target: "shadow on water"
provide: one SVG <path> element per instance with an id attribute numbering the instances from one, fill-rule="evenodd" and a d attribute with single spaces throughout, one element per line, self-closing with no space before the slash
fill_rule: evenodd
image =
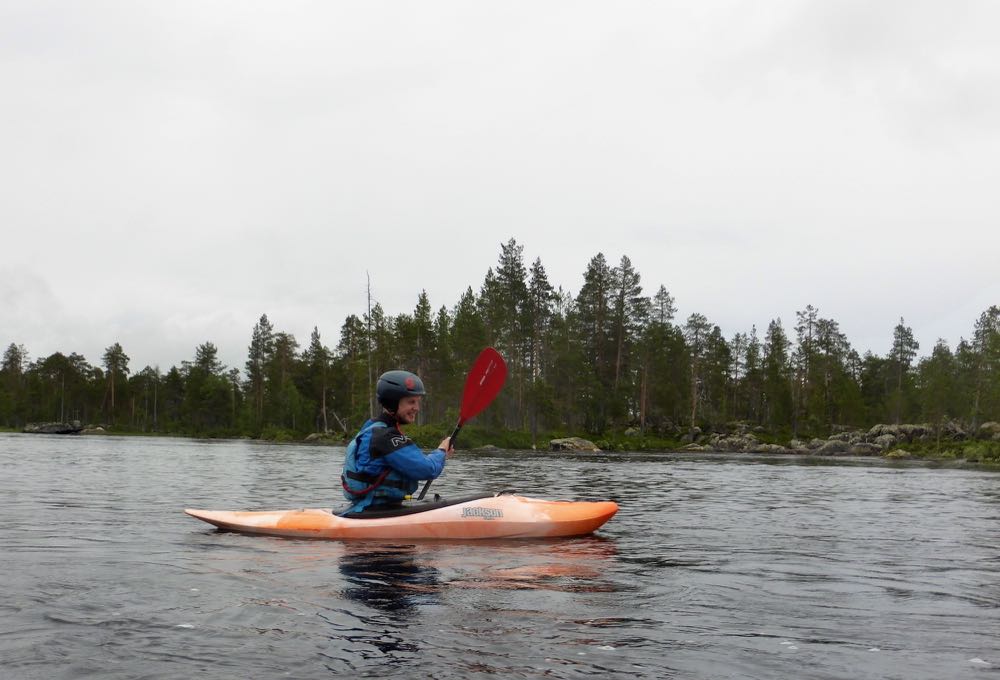
<path id="1" fill-rule="evenodd" d="M 345 543 L 338 569 L 345 579 L 344 597 L 395 617 L 403 618 L 414 615 L 418 607 L 440 604 L 442 592 L 457 589 L 547 590 L 570 592 L 607 592 L 614 587 L 603 579 L 612 571 L 617 551 L 616 540 L 595 535 L 577 538 L 552 540 L 538 539 L 465 542 L 439 541 L 404 544 Z"/>
<path id="2" fill-rule="evenodd" d="M 418 604 L 433 604 L 440 589 L 440 573 L 433 565 L 422 559 L 416 545 L 376 545 L 347 543 L 343 554 L 339 561 L 339 570 L 346 582 L 342 595 L 349 600 L 360 603 L 386 614 L 392 619 L 404 619 L 413 615 Z"/>

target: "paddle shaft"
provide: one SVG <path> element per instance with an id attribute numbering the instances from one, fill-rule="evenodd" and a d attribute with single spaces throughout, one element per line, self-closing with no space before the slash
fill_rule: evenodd
<path id="1" fill-rule="evenodd" d="M 486 347 L 477 357 L 466 378 L 458 423 L 449 440 L 449 448 L 454 449 L 456 439 L 464 423 L 476 415 L 492 402 L 502 387 L 507 373 L 507 368 L 502 356 L 493 347 Z M 431 480 L 427 480 L 417 500 L 422 500 L 428 491 Z"/>

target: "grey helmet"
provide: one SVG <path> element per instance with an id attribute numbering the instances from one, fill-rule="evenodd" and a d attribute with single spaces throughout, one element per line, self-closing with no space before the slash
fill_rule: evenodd
<path id="1" fill-rule="evenodd" d="M 384 373 L 379 377 L 376 389 L 376 395 L 378 402 L 391 411 L 395 411 L 398 407 L 399 401 L 406 396 L 421 396 L 426 394 L 422 380 L 414 373 L 402 370 L 393 370 Z"/>

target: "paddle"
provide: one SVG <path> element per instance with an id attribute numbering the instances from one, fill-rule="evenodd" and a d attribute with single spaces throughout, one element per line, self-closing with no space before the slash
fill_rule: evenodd
<path id="1" fill-rule="evenodd" d="M 450 437 L 450 445 L 454 448 L 455 442 L 462 427 L 466 422 L 478 414 L 490 404 L 502 388 L 507 374 L 507 366 L 502 356 L 493 347 L 486 347 L 479 355 L 468 373 L 464 388 L 458 423 Z M 421 500 L 425 497 L 432 480 L 427 480 L 417 500 Z"/>

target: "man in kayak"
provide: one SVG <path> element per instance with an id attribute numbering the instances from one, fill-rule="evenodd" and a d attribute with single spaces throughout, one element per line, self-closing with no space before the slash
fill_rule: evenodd
<path id="1" fill-rule="evenodd" d="M 384 509 L 401 506 L 403 500 L 416 492 L 420 480 L 436 479 L 443 471 L 447 457 L 453 452 L 449 438 L 444 439 L 436 450 L 426 454 L 400 430 L 401 426 L 414 423 L 419 412 L 422 398 L 426 393 L 421 379 L 411 372 L 399 370 L 385 372 L 377 381 L 376 396 L 383 410 L 381 415 L 366 422 L 347 448 L 342 475 L 342 483 L 345 497 L 353 503 L 346 513 L 354 513 L 369 509 Z"/>

